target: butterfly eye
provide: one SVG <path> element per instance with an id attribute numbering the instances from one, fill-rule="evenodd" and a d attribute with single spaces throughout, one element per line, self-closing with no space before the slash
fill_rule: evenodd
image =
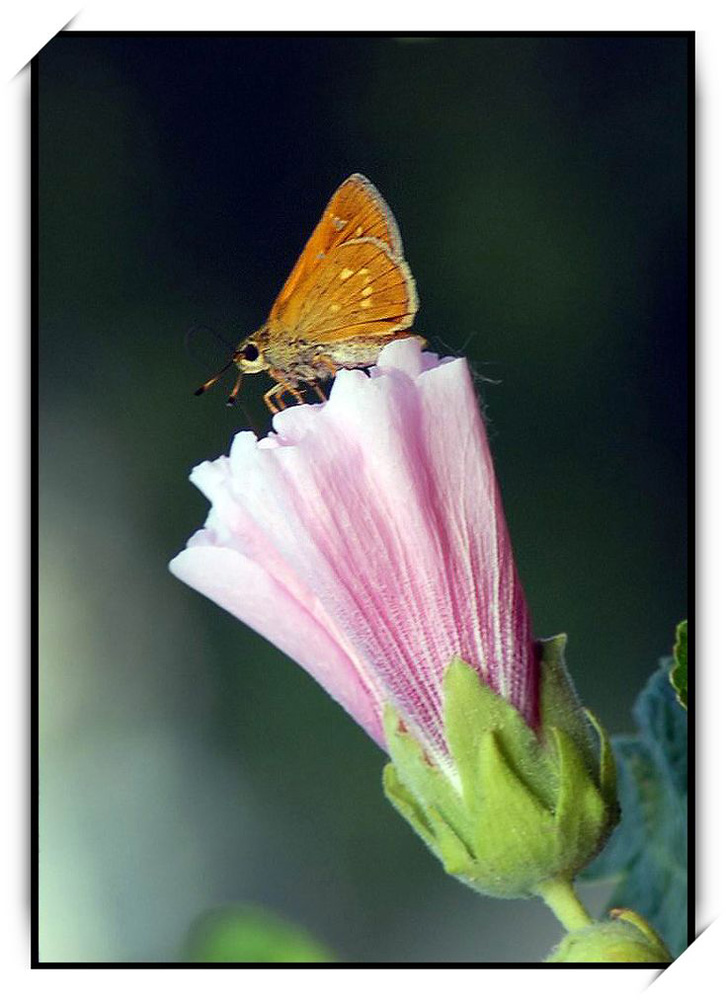
<path id="1" fill-rule="evenodd" d="M 259 350 L 255 344 L 249 342 L 244 348 L 242 352 L 244 359 L 251 362 L 255 361 L 259 356 Z"/>

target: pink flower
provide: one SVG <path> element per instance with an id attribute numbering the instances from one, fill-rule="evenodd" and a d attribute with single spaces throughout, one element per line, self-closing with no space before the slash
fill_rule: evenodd
<path id="1" fill-rule="evenodd" d="M 445 766 L 450 762 L 442 719 L 442 673 L 456 655 L 468 662 L 491 687 L 515 706 L 532 728 L 538 721 L 538 671 L 529 615 L 515 566 L 484 426 L 465 360 L 424 353 L 414 338 L 385 346 L 369 376 L 357 369 L 338 372 L 327 404 L 292 406 L 273 417 L 274 431 L 259 442 L 251 431 L 236 434 L 229 456 L 196 466 L 190 478 L 213 504 L 205 526 L 169 565 L 172 572 L 263 635 L 300 664 L 384 747 L 382 708 L 390 702 L 432 759 Z"/>

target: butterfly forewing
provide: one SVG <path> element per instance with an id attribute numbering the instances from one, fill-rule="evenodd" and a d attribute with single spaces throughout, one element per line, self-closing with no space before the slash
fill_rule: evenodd
<path id="1" fill-rule="evenodd" d="M 332 198 L 326 211 L 334 227 L 341 237 L 338 242 L 343 243 L 355 238 L 368 237 L 375 238 L 386 244 L 395 256 L 402 256 L 403 250 L 399 229 L 394 217 L 383 198 L 373 184 L 360 174 L 355 174 L 342 184 Z"/>
<path id="2" fill-rule="evenodd" d="M 373 184 L 360 174 L 354 174 L 341 184 L 332 197 L 272 308 L 268 320 L 273 321 L 281 317 L 286 305 L 293 296 L 297 299 L 302 285 L 311 274 L 317 270 L 334 249 L 353 239 L 368 237 L 380 240 L 396 258 L 402 256 L 402 245 L 396 221 L 386 203 Z"/>
<path id="3" fill-rule="evenodd" d="M 406 262 L 394 257 L 388 247 L 377 239 L 359 238 L 335 248 L 305 280 L 294 299 L 279 317 L 289 335 L 300 340 L 322 343 L 354 337 L 365 337 L 373 334 L 386 335 L 411 326 L 417 307 L 416 291 Z"/>

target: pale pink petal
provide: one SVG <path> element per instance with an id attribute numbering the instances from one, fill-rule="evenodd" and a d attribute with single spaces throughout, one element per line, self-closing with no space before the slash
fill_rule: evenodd
<path id="1" fill-rule="evenodd" d="M 483 421 L 465 360 L 459 359 L 423 375 L 419 380 L 422 414 L 421 437 L 426 447 L 442 534 L 447 540 L 445 548 L 455 620 L 463 627 L 460 632 L 463 659 L 482 666 L 488 683 L 517 707 L 533 727 L 537 721 L 537 663 L 528 608 L 517 573 Z M 459 402 L 455 413 L 449 403 L 454 393 Z"/>
<path id="2" fill-rule="evenodd" d="M 270 640 L 292 659 L 302 665 L 380 745 L 385 746 L 380 720 L 381 709 L 350 660 L 338 644 L 308 610 L 256 563 L 238 552 L 217 546 L 200 532 L 190 540 L 189 547 L 172 560 L 169 568 L 175 576 L 202 593 Z"/>

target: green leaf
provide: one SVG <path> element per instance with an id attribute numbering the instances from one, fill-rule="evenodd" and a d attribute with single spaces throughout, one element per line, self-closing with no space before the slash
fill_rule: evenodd
<path id="1" fill-rule="evenodd" d="M 636 910 L 660 933 L 675 958 L 685 949 L 687 942 L 687 846 L 687 717 L 674 698 L 669 679 L 671 661 L 666 659 L 651 677 L 635 703 L 634 714 L 639 730 L 636 736 L 618 736 L 611 740 L 616 759 L 622 819 L 604 850 L 585 871 L 583 877 L 593 879 L 617 877 L 618 881 L 607 908 L 622 907 Z"/>
<path id="2" fill-rule="evenodd" d="M 676 641 L 673 654 L 674 658 L 674 664 L 670 674 L 670 680 L 679 701 L 683 708 L 687 708 L 688 683 L 688 621 L 683 621 L 676 627 Z"/>
<path id="3" fill-rule="evenodd" d="M 197 963 L 326 963 L 335 961 L 333 955 L 304 930 L 259 907 L 238 905 L 209 911 L 196 920 L 188 935 L 183 951 L 183 961 Z"/>

